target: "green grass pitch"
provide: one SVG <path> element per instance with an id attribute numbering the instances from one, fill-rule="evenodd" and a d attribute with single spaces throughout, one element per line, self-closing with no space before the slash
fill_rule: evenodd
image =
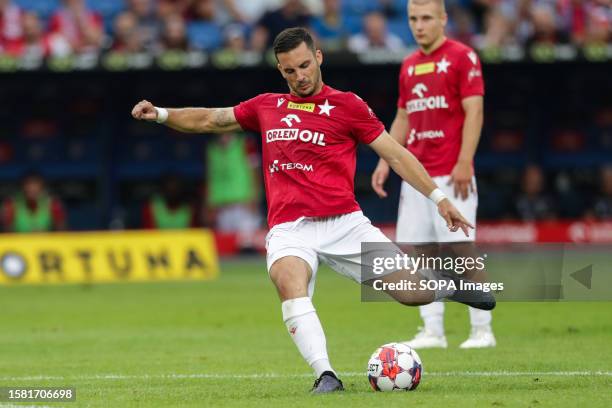
<path id="1" fill-rule="evenodd" d="M 458 350 L 458 345 L 468 334 L 468 313 L 463 305 L 447 304 L 446 322 L 449 350 L 421 350 L 425 372 L 416 392 L 374 393 L 365 378 L 366 361 L 375 348 L 386 342 L 404 340 L 413 335 L 419 322 L 418 310 L 391 303 L 361 303 L 359 286 L 323 267 L 320 271 L 314 301 L 326 331 L 331 361 L 345 383 L 346 392 L 333 395 L 313 396 L 307 394 L 314 378 L 296 350 L 282 322 L 279 301 L 266 273 L 263 260 L 224 262 L 219 280 L 208 282 L 97 285 L 92 287 L 72 286 L 0 288 L 0 386 L 76 386 L 77 402 L 46 403 L 54 407 L 278 407 L 380 407 L 609 407 L 612 400 L 612 302 L 571 303 L 500 303 L 493 316 L 498 348 L 485 350 Z"/>

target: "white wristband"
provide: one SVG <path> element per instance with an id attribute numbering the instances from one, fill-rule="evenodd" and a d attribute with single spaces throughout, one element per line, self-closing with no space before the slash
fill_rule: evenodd
<path id="1" fill-rule="evenodd" d="M 436 188 L 430 193 L 429 198 L 432 201 L 437 205 L 443 200 L 447 198 L 445 194 L 438 188 Z"/>
<path id="2" fill-rule="evenodd" d="M 169 114 L 167 109 L 155 107 L 156 112 L 157 110 L 157 115 L 156 122 L 160 124 L 161 124 L 165 123 L 167 119 Z"/>

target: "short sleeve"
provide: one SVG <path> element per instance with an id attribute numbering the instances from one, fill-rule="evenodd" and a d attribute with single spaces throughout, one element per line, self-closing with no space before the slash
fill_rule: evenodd
<path id="1" fill-rule="evenodd" d="M 480 61 L 476 53 L 472 50 L 468 50 L 459 56 L 459 68 L 458 72 L 459 76 L 459 92 L 461 99 L 471 96 L 479 95 L 484 96 L 484 84 L 481 65 Z"/>
<path id="2" fill-rule="evenodd" d="M 260 132 L 260 126 L 258 113 L 258 109 L 265 95 L 264 93 L 246 101 L 242 102 L 234 107 L 234 114 L 237 121 L 243 130 L 248 130 L 258 132 Z"/>
<path id="3" fill-rule="evenodd" d="M 348 119 L 351 133 L 356 140 L 363 143 L 368 144 L 374 141 L 385 130 L 384 126 L 369 106 L 358 96 L 350 92 L 351 97 L 354 98 L 354 102 L 349 104 L 351 107 Z"/>

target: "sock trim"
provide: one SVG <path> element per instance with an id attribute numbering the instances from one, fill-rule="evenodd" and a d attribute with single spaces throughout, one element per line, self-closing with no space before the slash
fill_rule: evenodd
<path id="1" fill-rule="evenodd" d="M 283 321 L 286 322 L 290 319 L 304 315 L 309 313 L 316 312 L 311 300 L 309 297 L 300 297 L 302 298 L 297 298 L 286 300 L 282 303 L 281 307 L 282 309 Z"/>

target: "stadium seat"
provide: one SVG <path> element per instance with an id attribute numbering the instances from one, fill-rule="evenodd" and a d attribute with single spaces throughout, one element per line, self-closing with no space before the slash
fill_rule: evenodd
<path id="1" fill-rule="evenodd" d="M 26 10 L 35 12 L 41 17 L 45 19 L 49 18 L 60 6 L 60 0 L 16 0 L 16 4 Z"/>
<path id="2" fill-rule="evenodd" d="M 392 2 L 392 6 L 393 10 L 404 17 L 402 18 L 407 18 L 407 1 L 405 0 L 393 0 Z"/>
<path id="3" fill-rule="evenodd" d="M 64 140 L 58 137 L 50 137 L 52 138 L 38 139 L 22 139 L 15 147 L 15 159 L 21 162 L 26 162 L 42 164 L 47 163 L 54 163 L 59 162 L 65 159 L 65 155 Z"/>
<path id="4" fill-rule="evenodd" d="M 130 136 L 123 140 L 120 146 L 115 146 L 115 154 L 119 161 L 128 163 L 133 162 L 150 162 L 164 159 L 167 147 L 159 138 L 151 139 L 133 136 Z"/>
<path id="5" fill-rule="evenodd" d="M 66 159 L 70 162 L 86 164 L 98 161 L 100 149 L 99 141 L 94 137 L 74 137 L 70 138 L 67 138 L 65 142 Z"/>
<path id="6" fill-rule="evenodd" d="M 351 34 L 356 34 L 362 31 L 363 19 L 361 15 L 344 14 L 342 18 L 343 18 L 343 23 L 347 30 Z"/>
<path id="7" fill-rule="evenodd" d="M 87 0 L 87 4 L 90 9 L 99 13 L 105 18 L 114 16 L 126 8 L 125 0 L 106 0 L 102 1 L 98 0 Z"/>
<path id="8" fill-rule="evenodd" d="M 223 41 L 223 37 L 221 29 L 217 24 L 202 22 L 193 22 L 188 25 L 187 30 L 188 36 L 191 44 L 195 47 L 202 50 L 211 51 L 220 47 Z"/>
<path id="9" fill-rule="evenodd" d="M 170 141 L 168 148 L 171 154 L 171 158 L 177 161 L 201 161 L 204 156 L 203 138 L 196 138 L 174 137 L 172 141 Z"/>
<path id="10" fill-rule="evenodd" d="M 341 8 L 343 15 L 357 15 L 361 16 L 369 12 L 380 9 L 380 7 L 377 3 L 370 0 L 343 0 Z"/>
<path id="11" fill-rule="evenodd" d="M 407 22 L 404 18 L 399 19 L 389 20 L 387 24 L 389 31 L 401 38 L 405 45 L 410 46 L 416 44 L 413 37 Z"/>

